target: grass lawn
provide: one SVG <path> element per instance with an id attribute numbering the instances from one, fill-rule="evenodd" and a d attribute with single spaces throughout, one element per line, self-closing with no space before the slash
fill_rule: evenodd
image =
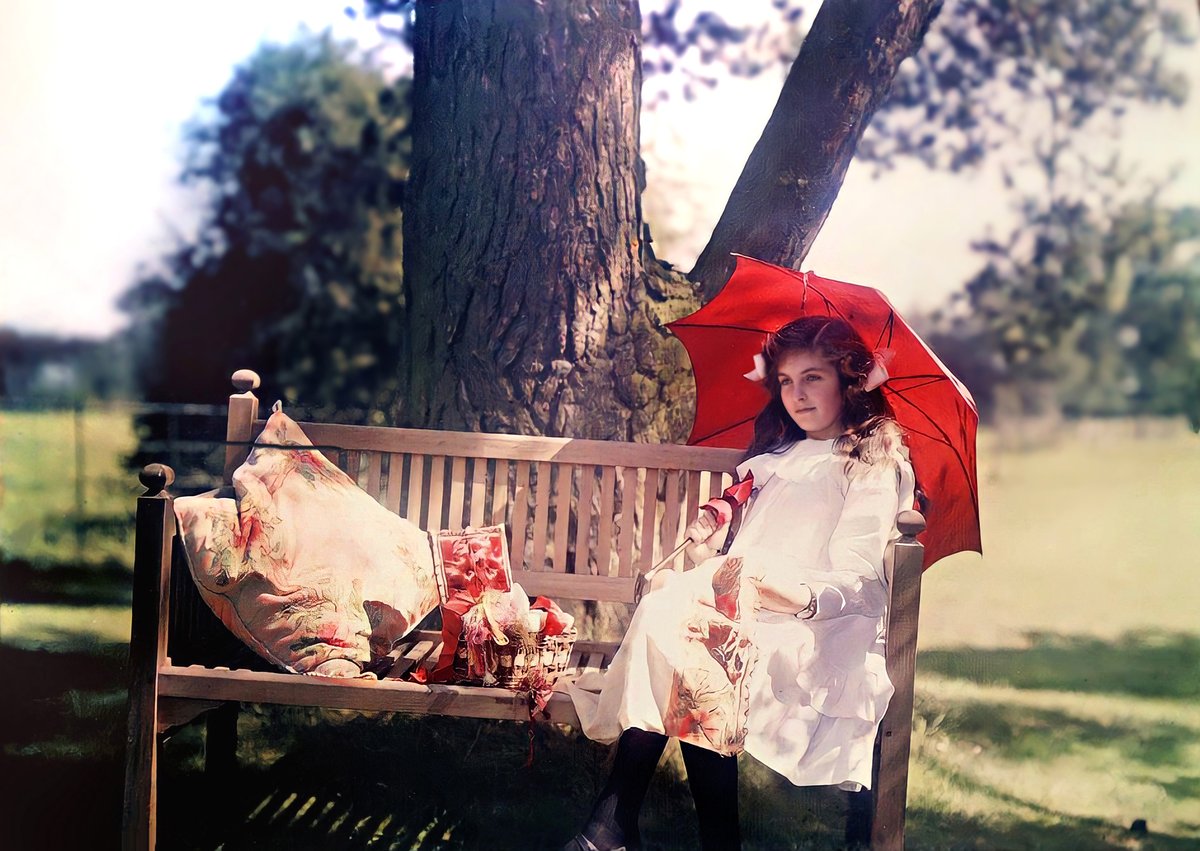
<path id="1" fill-rule="evenodd" d="M 913 760 L 910 777 L 909 849 L 1169 849 L 1200 848 L 1200 628 L 1194 574 L 1200 548 L 1200 438 L 1179 431 L 1143 439 L 1103 427 L 1028 453 L 1005 450 L 986 434 L 980 451 L 985 557 L 957 556 L 938 565 L 924 577 Z M 606 750 L 560 729 L 537 728 L 533 766 L 525 769 L 529 732 L 520 725 L 454 719 L 357 716 L 275 707 L 245 707 L 240 718 L 239 774 L 223 785 L 205 783 L 203 737 L 197 724 L 176 733 L 164 748 L 160 780 L 160 848 L 556 848 L 584 816 L 598 785 L 604 781 Z M 90 589 L 41 600 L 0 604 L 0 660 L 19 699 L 0 702 L 0 848 L 116 848 L 124 719 L 126 609 L 113 592 L 102 605 L 86 604 Z M 845 796 L 827 789 L 794 789 L 748 758 L 743 761 L 742 806 L 746 849 L 839 848 Z M 22 440 L 22 455 L 4 453 L 6 547 L 22 541 L 16 556 L 58 561 L 71 557 L 72 538 L 49 541 L 29 530 L 38 517 L 73 511 L 73 483 L 59 476 L 57 490 L 11 460 L 39 452 L 32 435 L 55 435 L 63 423 L 40 429 L 35 418 L 3 424 L 4 447 Z M 647 848 L 695 848 L 692 806 L 674 754 L 656 778 L 643 821 Z M 106 474 L 99 460 L 108 452 L 128 451 L 129 425 L 111 421 L 84 457 L 97 460 L 97 479 L 119 483 L 107 497 L 89 494 L 88 513 L 128 512 L 136 486 L 114 461 Z M 1146 819 L 1148 834 L 1130 833 L 1134 819 Z M 127 554 L 129 543 L 111 539 L 112 553 Z"/>
<path id="2" fill-rule="evenodd" d="M 132 564 L 131 523 L 135 497 L 142 492 L 136 476 L 123 467 L 123 460 L 137 445 L 128 412 L 89 408 L 77 422 L 73 412 L 0 411 L 0 549 L 7 557 L 45 563 L 97 564 L 110 561 Z"/>

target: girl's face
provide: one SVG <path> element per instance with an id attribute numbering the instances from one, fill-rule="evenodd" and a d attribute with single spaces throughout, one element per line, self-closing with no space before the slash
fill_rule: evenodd
<path id="1" fill-rule="evenodd" d="M 844 403 L 841 384 L 837 371 L 833 365 L 815 353 L 806 351 L 786 352 L 776 363 L 776 376 L 782 402 L 794 422 L 811 438 L 821 440 L 836 438 L 844 432 L 845 428 L 842 418 Z"/>

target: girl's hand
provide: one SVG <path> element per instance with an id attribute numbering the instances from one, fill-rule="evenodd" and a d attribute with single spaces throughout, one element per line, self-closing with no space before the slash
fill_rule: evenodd
<path id="1" fill-rule="evenodd" d="M 685 555 L 694 563 L 698 563 L 716 554 L 716 548 L 708 545 L 708 541 L 719 531 L 720 527 L 710 511 L 701 510 L 695 520 L 687 528 L 684 533 L 685 538 L 691 539 L 692 543 L 685 548 Z"/>

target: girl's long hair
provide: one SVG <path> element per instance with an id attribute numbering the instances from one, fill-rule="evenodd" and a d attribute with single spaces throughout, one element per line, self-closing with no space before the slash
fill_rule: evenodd
<path id="1" fill-rule="evenodd" d="M 893 418 L 890 406 L 879 388 L 868 391 L 863 388 L 863 382 L 874 364 L 873 354 L 850 326 L 841 319 L 826 317 L 802 317 L 783 326 L 768 339 L 762 350 L 767 375 L 766 386 L 771 398 L 755 420 L 753 440 L 747 452 L 746 458 L 763 453 L 783 451 L 808 435 L 794 421 L 783 404 L 776 372 L 779 361 L 788 353 L 811 352 L 833 365 L 839 377 L 843 400 L 842 418 L 847 430 L 835 442 L 835 450 L 852 458 L 871 463 L 900 451 L 900 431 Z"/>

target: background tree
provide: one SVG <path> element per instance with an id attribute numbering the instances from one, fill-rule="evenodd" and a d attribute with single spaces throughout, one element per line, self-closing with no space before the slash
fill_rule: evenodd
<path id="1" fill-rule="evenodd" d="M 241 67 L 214 102 L 210 113 L 196 120 L 187 133 L 188 158 L 183 180 L 207 191 L 210 206 L 197 238 L 171 255 L 160 273 L 148 276 L 126 295 L 122 306 L 157 332 L 143 344 L 142 382 L 148 397 L 157 401 L 219 399 L 228 393 L 228 375 L 236 368 L 255 365 L 273 385 L 266 392 L 309 402 L 329 416 L 379 422 L 394 403 L 403 306 L 399 201 L 407 164 L 407 109 L 403 82 L 390 82 L 372 62 L 326 36 L 305 35 L 289 46 L 264 46 Z"/>
<path id="2" fill-rule="evenodd" d="M 1187 239 L 1177 228 L 1162 229 L 1156 250 L 1128 235 L 1149 230 L 1132 222 L 1181 217 L 1158 207 L 1158 191 L 1145 183 L 1163 179 L 1121 166 L 1120 130 L 1130 106 L 1152 104 L 1179 107 L 1187 98 L 1187 80 L 1166 61 L 1172 49 L 1189 43 L 1180 15 L 1156 0 L 1121 2 L 1105 0 L 1066 4 L 1053 0 L 1002 2 L 964 0 L 951 6 L 930 35 L 930 44 L 899 77 L 894 98 L 897 108 L 887 112 L 862 154 L 886 168 L 897 154 L 913 154 L 929 166 L 956 170 L 975 166 L 987 158 L 999 161 L 1019 223 L 1006 238 L 984 238 L 975 244 L 986 264 L 966 285 L 962 295 L 975 341 L 994 354 L 1001 368 L 996 375 L 1017 413 L 1037 412 L 1049 403 L 1076 414 L 1132 412 L 1129 382 L 1148 388 L 1113 366 L 1113 351 L 1098 340 L 1118 326 L 1115 305 L 1126 300 L 1132 266 L 1141 269 L 1142 296 L 1161 275 L 1149 269 L 1170 257 L 1160 242 Z M 1179 275 L 1180 269 L 1162 267 L 1162 276 Z"/>

